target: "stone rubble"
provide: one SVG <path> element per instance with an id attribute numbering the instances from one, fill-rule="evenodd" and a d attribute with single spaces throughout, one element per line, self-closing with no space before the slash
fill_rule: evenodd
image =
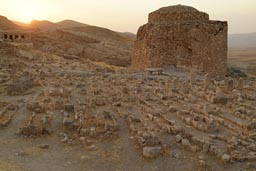
<path id="1" fill-rule="evenodd" d="M 26 138 L 42 138 L 54 135 L 59 135 L 59 141 L 66 145 L 81 145 L 88 151 L 98 152 L 102 150 L 99 146 L 106 141 L 113 143 L 114 150 L 116 143 L 124 140 L 133 145 L 145 159 L 157 158 L 174 157 L 173 159 L 183 159 L 183 152 L 188 152 L 187 156 L 205 155 L 205 159 L 196 159 L 202 167 L 210 165 L 206 158 L 210 157 L 217 161 L 228 163 L 244 163 L 256 161 L 256 118 L 255 114 L 256 110 L 256 81 L 250 78 L 233 78 L 227 77 L 219 79 L 198 71 L 184 74 L 186 76 L 178 76 L 165 70 L 160 74 L 148 74 L 144 72 L 135 72 L 128 69 L 114 69 L 109 66 L 103 66 L 91 61 L 70 61 L 57 56 L 46 54 L 40 54 L 28 51 L 34 59 L 17 56 L 2 57 L 1 70 L 0 78 L 5 81 L 0 81 L 0 129 L 6 130 L 10 125 L 17 124 L 16 134 Z M 24 76 L 28 82 L 19 82 L 19 90 L 10 88 L 20 74 Z M 22 122 L 12 122 L 18 118 L 22 118 Z M 19 68 L 15 74 L 13 68 Z M 234 83 L 240 83 L 236 87 Z"/>

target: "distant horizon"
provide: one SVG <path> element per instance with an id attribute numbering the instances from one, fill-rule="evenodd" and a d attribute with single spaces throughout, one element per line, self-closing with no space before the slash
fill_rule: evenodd
<path id="1" fill-rule="evenodd" d="M 32 21 L 37 21 L 41 22 L 45 21 L 57 24 L 58 23 L 64 21 L 68 21 L 66 20 L 77 22 L 84 24 L 86 24 L 92 26 L 100 27 L 104 28 L 109 29 L 116 32 L 121 32 L 126 33 L 124 32 L 130 33 L 137 34 L 137 32 L 123 31 L 114 30 L 110 28 L 105 27 L 97 25 L 92 25 L 88 23 L 86 23 L 79 21 L 71 19 L 65 19 L 55 22 L 48 20 L 44 20 L 32 19 L 30 23 L 25 23 L 21 21 L 13 20 L 9 18 L 6 16 L 4 17 L 6 17 L 11 21 L 15 23 L 16 22 L 22 23 L 22 24 L 30 26 L 28 25 L 30 25 Z M 249 32 L 233 33 L 228 33 L 229 35 L 233 34 L 231 35 L 240 34 L 251 34 L 256 33 L 256 31 L 252 31 L 254 32 Z M 1 13 L 0 15 L 1 17 Z"/>
<path id="2" fill-rule="evenodd" d="M 54 23 L 65 20 L 72 20 L 87 24 L 106 28 L 120 32 L 124 32 L 137 33 L 138 28 L 147 22 L 148 14 L 162 7 L 180 4 L 193 7 L 209 14 L 211 20 L 228 21 L 229 27 L 229 34 L 235 34 L 252 33 L 256 32 L 256 23 L 253 23 L 252 19 L 256 17 L 256 13 L 255 9 L 256 4 L 256 0 L 235 0 L 237 1 L 229 0 L 215 0 L 214 2 L 211 0 L 161 0 L 157 1 L 153 0 L 139 0 L 141 1 L 131 0 L 127 1 L 121 0 L 106 0 L 99 2 L 92 0 L 75 0 L 71 1 L 67 0 L 24 0 L 20 1 L 16 0 L 0 0 L 1 4 L 0 9 L 2 15 L 7 17 L 11 20 L 26 23 L 24 24 L 29 24 L 32 19 L 40 21 L 44 20 L 54 22 Z"/>

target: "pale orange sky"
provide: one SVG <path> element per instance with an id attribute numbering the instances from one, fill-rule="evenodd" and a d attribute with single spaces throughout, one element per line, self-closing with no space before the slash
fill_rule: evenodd
<path id="1" fill-rule="evenodd" d="M 147 17 L 148 13 L 158 9 L 159 8 L 165 6 L 180 4 L 192 6 L 201 11 L 207 12 L 212 20 L 227 20 L 229 23 L 229 33 L 239 33 L 256 32 L 256 24 L 255 20 L 256 16 L 256 0 L 0 0 L 0 15 L 4 15 L 10 19 L 29 23 L 31 19 L 44 20 L 48 20 L 56 22 L 66 19 L 70 19 L 93 25 L 104 27 L 114 30 L 123 32 L 127 31 L 136 33 L 139 26 L 147 22 Z"/>

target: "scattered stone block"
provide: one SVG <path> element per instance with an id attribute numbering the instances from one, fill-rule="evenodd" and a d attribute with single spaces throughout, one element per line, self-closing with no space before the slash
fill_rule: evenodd
<path id="1" fill-rule="evenodd" d="M 197 80 L 197 74 L 195 69 L 191 69 L 190 74 L 190 82 L 193 86 L 196 82 Z"/>
<path id="2" fill-rule="evenodd" d="M 74 109 L 74 105 L 70 104 L 65 104 L 65 106 L 64 107 L 67 112 L 74 113 L 75 107 Z"/>
<path id="3" fill-rule="evenodd" d="M 237 83 L 236 89 L 241 90 L 243 89 L 244 83 L 243 78 L 239 78 L 238 82 Z"/>
<path id="4" fill-rule="evenodd" d="M 141 134 L 143 135 L 139 138 L 139 142 L 142 147 L 147 146 L 151 146 L 160 145 L 161 143 L 161 142 L 157 136 L 153 133 L 151 132 L 145 132 Z"/>
<path id="5" fill-rule="evenodd" d="M 161 153 L 162 151 L 162 147 L 158 146 L 154 147 L 143 147 L 143 156 L 146 158 L 154 158 L 158 157 Z"/>
<path id="6" fill-rule="evenodd" d="M 232 92 L 232 91 L 234 88 L 234 80 L 233 79 L 229 79 L 227 82 L 227 90 L 231 92 Z"/>
<path id="7" fill-rule="evenodd" d="M 149 75 L 162 75 L 163 73 L 163 69 L 161 68 L 147 68 L 146 71 L 148 74 Z"/>
<path id="8" fill-rule="evenodd" d="M 176 142 L 179 143 L 181 142 L 183 138 L 182 137 L 181 135 L 176 135 Z"/>
<path id="9" fill-rule="evenodd" d="M 210 74 L 206 74 L 204 78 L 204 90 L 206 91 L 209 87 L 211 83 L 211 79 L 209 75 Z"/>
<path id="10" fill-rule="evenodd" d="M 189 147 L 190 145 L 190 143 L 188 139 L 182 139 L 181 143 L 182 143 L 183 146 L 185 146 Z"/>
<path id="11" fill-rule="evenodd" d="M 38 146 L 40 147 L 38 148 L 45 149 L 46 149 L 50 147 L 50 145 L 48 144 L 42 144 Z"/>
<path id="12" fill-rule="evenodd" d="M 223 154 L 222 158 L 221 156 L 222 161 L 227 162 L 229 162 L 231 158 L 231 156 L 227 154 Z"/>

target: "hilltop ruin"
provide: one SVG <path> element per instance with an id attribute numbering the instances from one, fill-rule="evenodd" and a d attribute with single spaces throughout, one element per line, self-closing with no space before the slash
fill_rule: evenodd
<path id="1" fill-rule="evenodd" d="M 140 27 L 137 34 L 137 38 L 135 45 L 134 56 L 132 60 L 132 67 L 137 69 L 156 68 L 172 65 L 178 65 L 196 69 L 211 74 L 209 75 L 220 76 L 225 75 L 227 66 L 227 38 L 228 26 L 227 22 L 209 20 L 209 15 L 194 8 L 188 6 L 178 5 L 176 6 L 171 6 L 162 8 L 149 14 L 148 23 Z"/>
<path id="2" fill-rule="evenodd" d="M 15 30 L 10 30 L 6 31 L 7 30 L 3 31 L 0 31 L 0 40 L 4 41 L 5 42 L 16 42 L 20 43 L 29 42 L 31 41 L 31 33 L 29 31 Z"/>

